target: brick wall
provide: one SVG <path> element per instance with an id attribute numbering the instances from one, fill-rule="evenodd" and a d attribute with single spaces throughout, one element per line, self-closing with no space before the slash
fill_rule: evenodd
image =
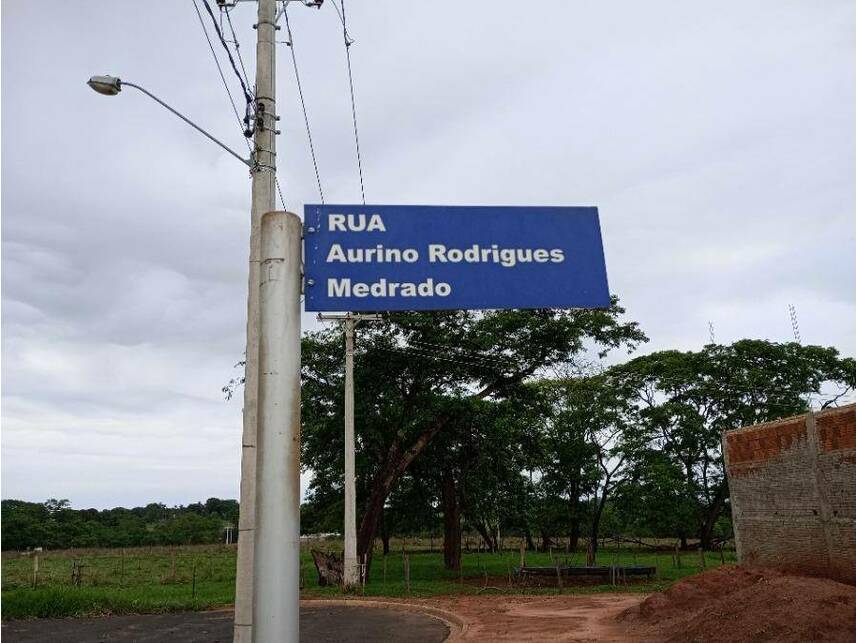
<path id="1" fill-rule="evenodd" d="M 724 434 L 724 454 L 729 486 L 738 557 L 742 563 L 777 567 L 826 576 L 853 583 L 855 579 L 855 405 L 848 406 L 729 431 Z"/>

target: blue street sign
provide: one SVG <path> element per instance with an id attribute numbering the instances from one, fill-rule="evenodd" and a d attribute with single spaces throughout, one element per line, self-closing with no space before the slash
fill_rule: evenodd
<path id="1" fill-rule="evenodd" d="M 610 302 L 597 207 L 495 207 L 356 205 L 306 205 L 304 223 L 305 265 L 305 307 L 307 311 L 376 311 L 533 308 L 607 308 Z"/>

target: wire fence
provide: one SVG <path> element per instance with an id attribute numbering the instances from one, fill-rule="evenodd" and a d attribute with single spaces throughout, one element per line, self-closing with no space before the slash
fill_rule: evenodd
<path id="1" fill-rule="evenodd" d="M 491 548 L 480 538 L 465 533 L 461 543 L 461 568 L 456 571 L 443 568 L 443 539 L 433 535 L 390 539 L 387 554 L 379 538 L 373 551 L 369 582 L 374 584 L 373 593 L 400 593 L 405 586 L 438 589 L 435 583 L 452 582 L 478 584 L 509 575 L 509 583 L 519 567 L 522 553 L 529 565 L 554 566 L 584 566 L 589 562 L 602 565 L 650 565 L 659 568 L 659 577 L 670 578 L 693 572 L 701 561 L 709 561 L 709 566 L 734 561 L 734 549 L 729 542 L 721 549 L 697 555 L 695 542 L 688 543 L 690 551 L 676 552 L 676 539 L 606 538 L 600 540 L 597 557 L 587 561 L 585 540 L 573 551 L 567 542 L 537 543 L 535 550 L 527 549 L 525 539 L 516 536 L 501 538 L 501 547 Z M 164 546 L 108 549 L 83 549 L 17 552 L 4 552 L 2 558 L 2 591 L 29 588 L 143 588 L 157 586 L 183 586 L 191 596 L 203 585 L 235 583 L 237 545 Z M 301 586 L 306 589 L 320 588 L 310 550 L 342 553 L 341 538 L 302 538 L 301 549 Z"/>

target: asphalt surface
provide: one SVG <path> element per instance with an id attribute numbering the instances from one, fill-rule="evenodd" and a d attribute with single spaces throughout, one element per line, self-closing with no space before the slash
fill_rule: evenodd
<path id="1" fill-rule="evenodd" d="M 2 638 L 4 643 L 93 643 L 116 642 L 165 643 L 232 643 L 232 611 L 213 611 L 209 612 L 177 613 L 150 615 L 132 615 L 85 619 L 42 619 L 2 622 Z M 302 607 L 300 625 L 301 642 L 311 643 L 355 643 L 360 642 L 389 643 L 439 643 L 449 635 L 448 627 L 439 620 L 422 614 L 372 607 L 330 606 Z"/>

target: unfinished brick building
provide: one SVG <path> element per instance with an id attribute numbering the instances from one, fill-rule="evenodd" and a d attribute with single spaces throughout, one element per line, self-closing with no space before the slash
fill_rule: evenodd
<path id="1" fill-rule="evenodd" d="M 724 434 L 724 455 L 728 478 L 737 551 L 740 562 L 774 567 L 825 576 L 852 583 L 855 579 L 855 404 L 729 431 Z"/>

